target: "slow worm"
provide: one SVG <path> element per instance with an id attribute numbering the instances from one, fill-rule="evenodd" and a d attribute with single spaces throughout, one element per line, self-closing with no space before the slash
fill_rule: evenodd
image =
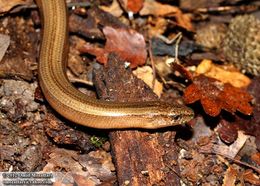
<path id="1" fill-rule="evenodd" d="M 68 51 L 68 46 L 67 9 L 65 0 L 36 0 L 38 6 L 40 10 L 43 23 L 43 32 L 39 60 L 39 80 L 40 86 L 45 97 L 51 106 L 62 116 L 75 123 L 89 127 L 105 129 L 118 128 L 142 128 L 151 129 L 172 126 L 182 124 L 193 118 L 193 111 L 187 107 L 182 105 L 159 102 L 142 102 L 130 103 L 110 102 L 93 99 L 78 91 L 69 81 L 65 73 Z"/>

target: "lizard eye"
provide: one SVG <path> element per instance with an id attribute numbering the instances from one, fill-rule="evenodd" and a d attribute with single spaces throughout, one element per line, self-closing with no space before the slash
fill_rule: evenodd
<path id="1" fill-rule="evenodd" d="M 176 121 L 180 119 L 180 115 L 176 115 L 172 116 L 172 118 Z"/>

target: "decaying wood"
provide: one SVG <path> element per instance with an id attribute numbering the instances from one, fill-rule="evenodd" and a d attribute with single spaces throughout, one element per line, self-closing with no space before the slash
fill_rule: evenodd
<path id="1" fill-rule="evenodd" d="M 114 161 L 117 169 L 118 183 L 120 185 L 179 185 L 179 178 L 177 175 L 179 171 L 176 161 L 177 155 L 177 149 L 174 142 L 175 132 L 173 131 L 159 130 L 150 131 L 142 130 L 119 130 L 119 131 L 110 131 L 110 140 L 114 157 Z M 114 55 L 110 55 L 108 65 L 100 70 L 101 69 L 95 71 L 94 79 L 98 94 L 100 98 L 105 100 L 126 102 L 135 101 L 149 101 L 158 99 L 148 86 L 134 76 L 132 74 L 130 69 L 125 69 L 124 63 L 119 61 Z M 169 127 L 167 130 L 171 130 Z"/>

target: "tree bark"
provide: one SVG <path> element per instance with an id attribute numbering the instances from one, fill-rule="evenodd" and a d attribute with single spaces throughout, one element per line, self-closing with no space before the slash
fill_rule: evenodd
<path id="1" fill-rule="evenodd" d="M 179 170 L 177 163 L 177 149 L 174 141 L 175 133 L 172 128 L 163 129 L 150 131 L 146 130 L 123 130 L 111 131 L 109 135 L 115 164 L 117 169 L 118 185 L 124 185 L 180 185 L 178 176 Z M 103 69 L 95 70 L 94 73 L 94 81 L 99 97 L 102 99 L 113 101 L 127 102 L 140 101 L 148 101 L 157 100 L 158 98 L 146 84 L 141 80 L 137 78 L 132 74 L 130 69 L 125 69 L 124 63 L 118 59 L 114 54 L 109 56 L 109 62 Z"/>

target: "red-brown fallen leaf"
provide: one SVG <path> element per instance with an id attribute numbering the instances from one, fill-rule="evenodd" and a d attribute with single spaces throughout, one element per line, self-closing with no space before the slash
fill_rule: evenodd
<path id="1" fill-rule="evenodd" d="M 104 49 L 96 47 L 95 47 L 89 44 L 85 45 L 81 48 L 81 52 L 86 52 L 96 56 L 97 60 L 101 63 L 102 63 L 106 64 L 107 60 L 107 57 L 109 53 L 116 53 L 118 57 L 122 60 L 129 62 L 130 62 L 130 67 L 133 68 L 137 67 L 137 66 L 145 64 L 147 55 L 145 40 L 143 36 L 139 33 L 132 29 L 118 28 L 107 27 L 109 26 L 105 27 L 104 27 L 103 31 L 105 35 L 107 40 Z"/>
<path id="2" fill-rule="evenodd" d="M 252 97 L 250 94 L 243 90 L 232 86 L 231 84 L 227 83 L 225 83 L 224 86 L 224 91 L 222 91 L 220 95 L 223 99 L 223 100 L 227 99 L 228 100 L 224 103 L 226 107 L 227 111 L 231 112 L 231 111 L 235 112 L 235 110 L 237 110 L 246 115 L 251 115 L 253 111 L 253 109 L 249 103 L 253 98 Z M 230 111 L 228 110 L 229 108 L 230 110 Z"/>
<path id="3" fill-rule="evenodd" d="M 256 142 L 255 142 L 259 149 L 258 141 L 259 139 L 259 124 L 252 122 L 252 117 L 243 117 L 240 115 L 235 115 L 231 121 L 223 119 L 223 118 L 220 120 L 217 131 L 221 140 L 222 140 L 227 143 L 231 143 L 235 141 L 236 139 L 237 133 L 239 133 L 239 131 L 243 131 L 244 134 L 248 135 L 255 136 L 256 140 Z M 253 112 L 253 117 L 255 114 L 255 112 Z"/>
<path id="4" fill-rule="evenodd" d="M 122 7 L 124 7 L 125 10 L 130 11 L 134 13 L 135 13 L 139 12 L 142 8 L 143 6 L 144 0 L 121 0 L 119 1 Z"/>
<path id="5" fill-rule="evenodd" d="M 246 170 L 243 174 L 243 178 L 245 181 L 255 185 L 260 185 L 260 179 L 258 175 L 257 177 L 257 175 L 252 172 L 254 171 L 247 169 L 249 170 Z"/>
<path id="6" fill-rule="evenodd" d="M 125 60 L 131 63 L 131 67 L 135 67 L 139 65 L 143 65 L 145 63 L 147 55 L 145 40 L 143 36 L 139 33 L 134 30 L 130 29 L 115 29 L 111 27 L 105 27 L 103 30 L 107 40 L 105 47 L 106 52 L 116 52 L 122 60 Z"/>
<path id="7" fill-rule="evenodd" d="M 173 71 L 177 71 L 187 78 L 188 80 L 192 80 L 193 78 L 193 77 L 190 71 L 187 70 L 184 66 L 179 63 L 171 63 L 172 72 Z"/>
<path id="8" fill-rule="evenodd" d="M 238 132 L 236 127 L 230 123 L 225 120 L 222 119 L 220 122 L 220 125 L 218 129 L 219 136 L 224 142 L 229 144 L 234 142 L 237 138 L 238 136 Z"/>
<path id="9" fill-rule="evenodd" d="M 135 13 L 136 13 L 141 10 L 141 9 L 143 6 L 144 0 L 127 0 L 127 8 L 131 11 Z"/>
<path id="10" fill-rule="evenodd" d="M 251 82 L 247 90 L 254 98 L 254 108 L 253 112 L 252 117 L 244 117 L 240 115 L 235 115 L 233 119 L 231 121 L 229 120 L 225 120 L 223 117 L 220 121 L 218 127 L 218 131 L 217 129 L 220 138 L 227 143 L 231 143 L 235 140 L 236 140 L 237 131 L 243 131 L 245 134 L 250 135 L 255 137 L 255 143 L 259 151 L 260 147 L 260 98 L 259 94 L 260 86 L 259 88 L 260 77 L 255 77 Z M 255 155 L 254 160 L 252 156 L 251 159 L 257 163 L 257 161 L 258 157 Z M 258 160 L 258 164 L 260 165 L 260 160 Z"/>
<path id="11" fill-rule="evenodd" d="M 90 54 L 96 56 L 96 60 L 101 63 L 104 64 L 106 64 L 108 59 L 108 54 L 105 50 L 105 49 L 97 47 L 96 47 L 93 45 L 89 43 L 84 44 L 79 50 L 80 50 L 80 51 L 85 53 L 85 52 Z"/>
<path id="12" fill-rule="evenodd" d="M 239 111 L 244 114 L 248 115 L 252 114 L 253 110 L 249 103 L 252 99 L 252 96 L 245 91 L 241 89 L 234 87 L 228 83 L 223 83 L 213 78 L 210 78 L 203 75 L 198 75 L 200 76 L 195 77 L 193 83 L 186 88 L 184 95 L 184 99 L 187 104 L 190 104 L 200 100 L 203 108 L 206 113 L 213 117 L 219 115 L 222 109 L 234 114 L 235 111 Z"/>
<path id="13" fill-rule="evenodd" d="M 259 152 L 252 154 L 251 158 L 254 162 L 260 166 L 260 152 Z"/>

